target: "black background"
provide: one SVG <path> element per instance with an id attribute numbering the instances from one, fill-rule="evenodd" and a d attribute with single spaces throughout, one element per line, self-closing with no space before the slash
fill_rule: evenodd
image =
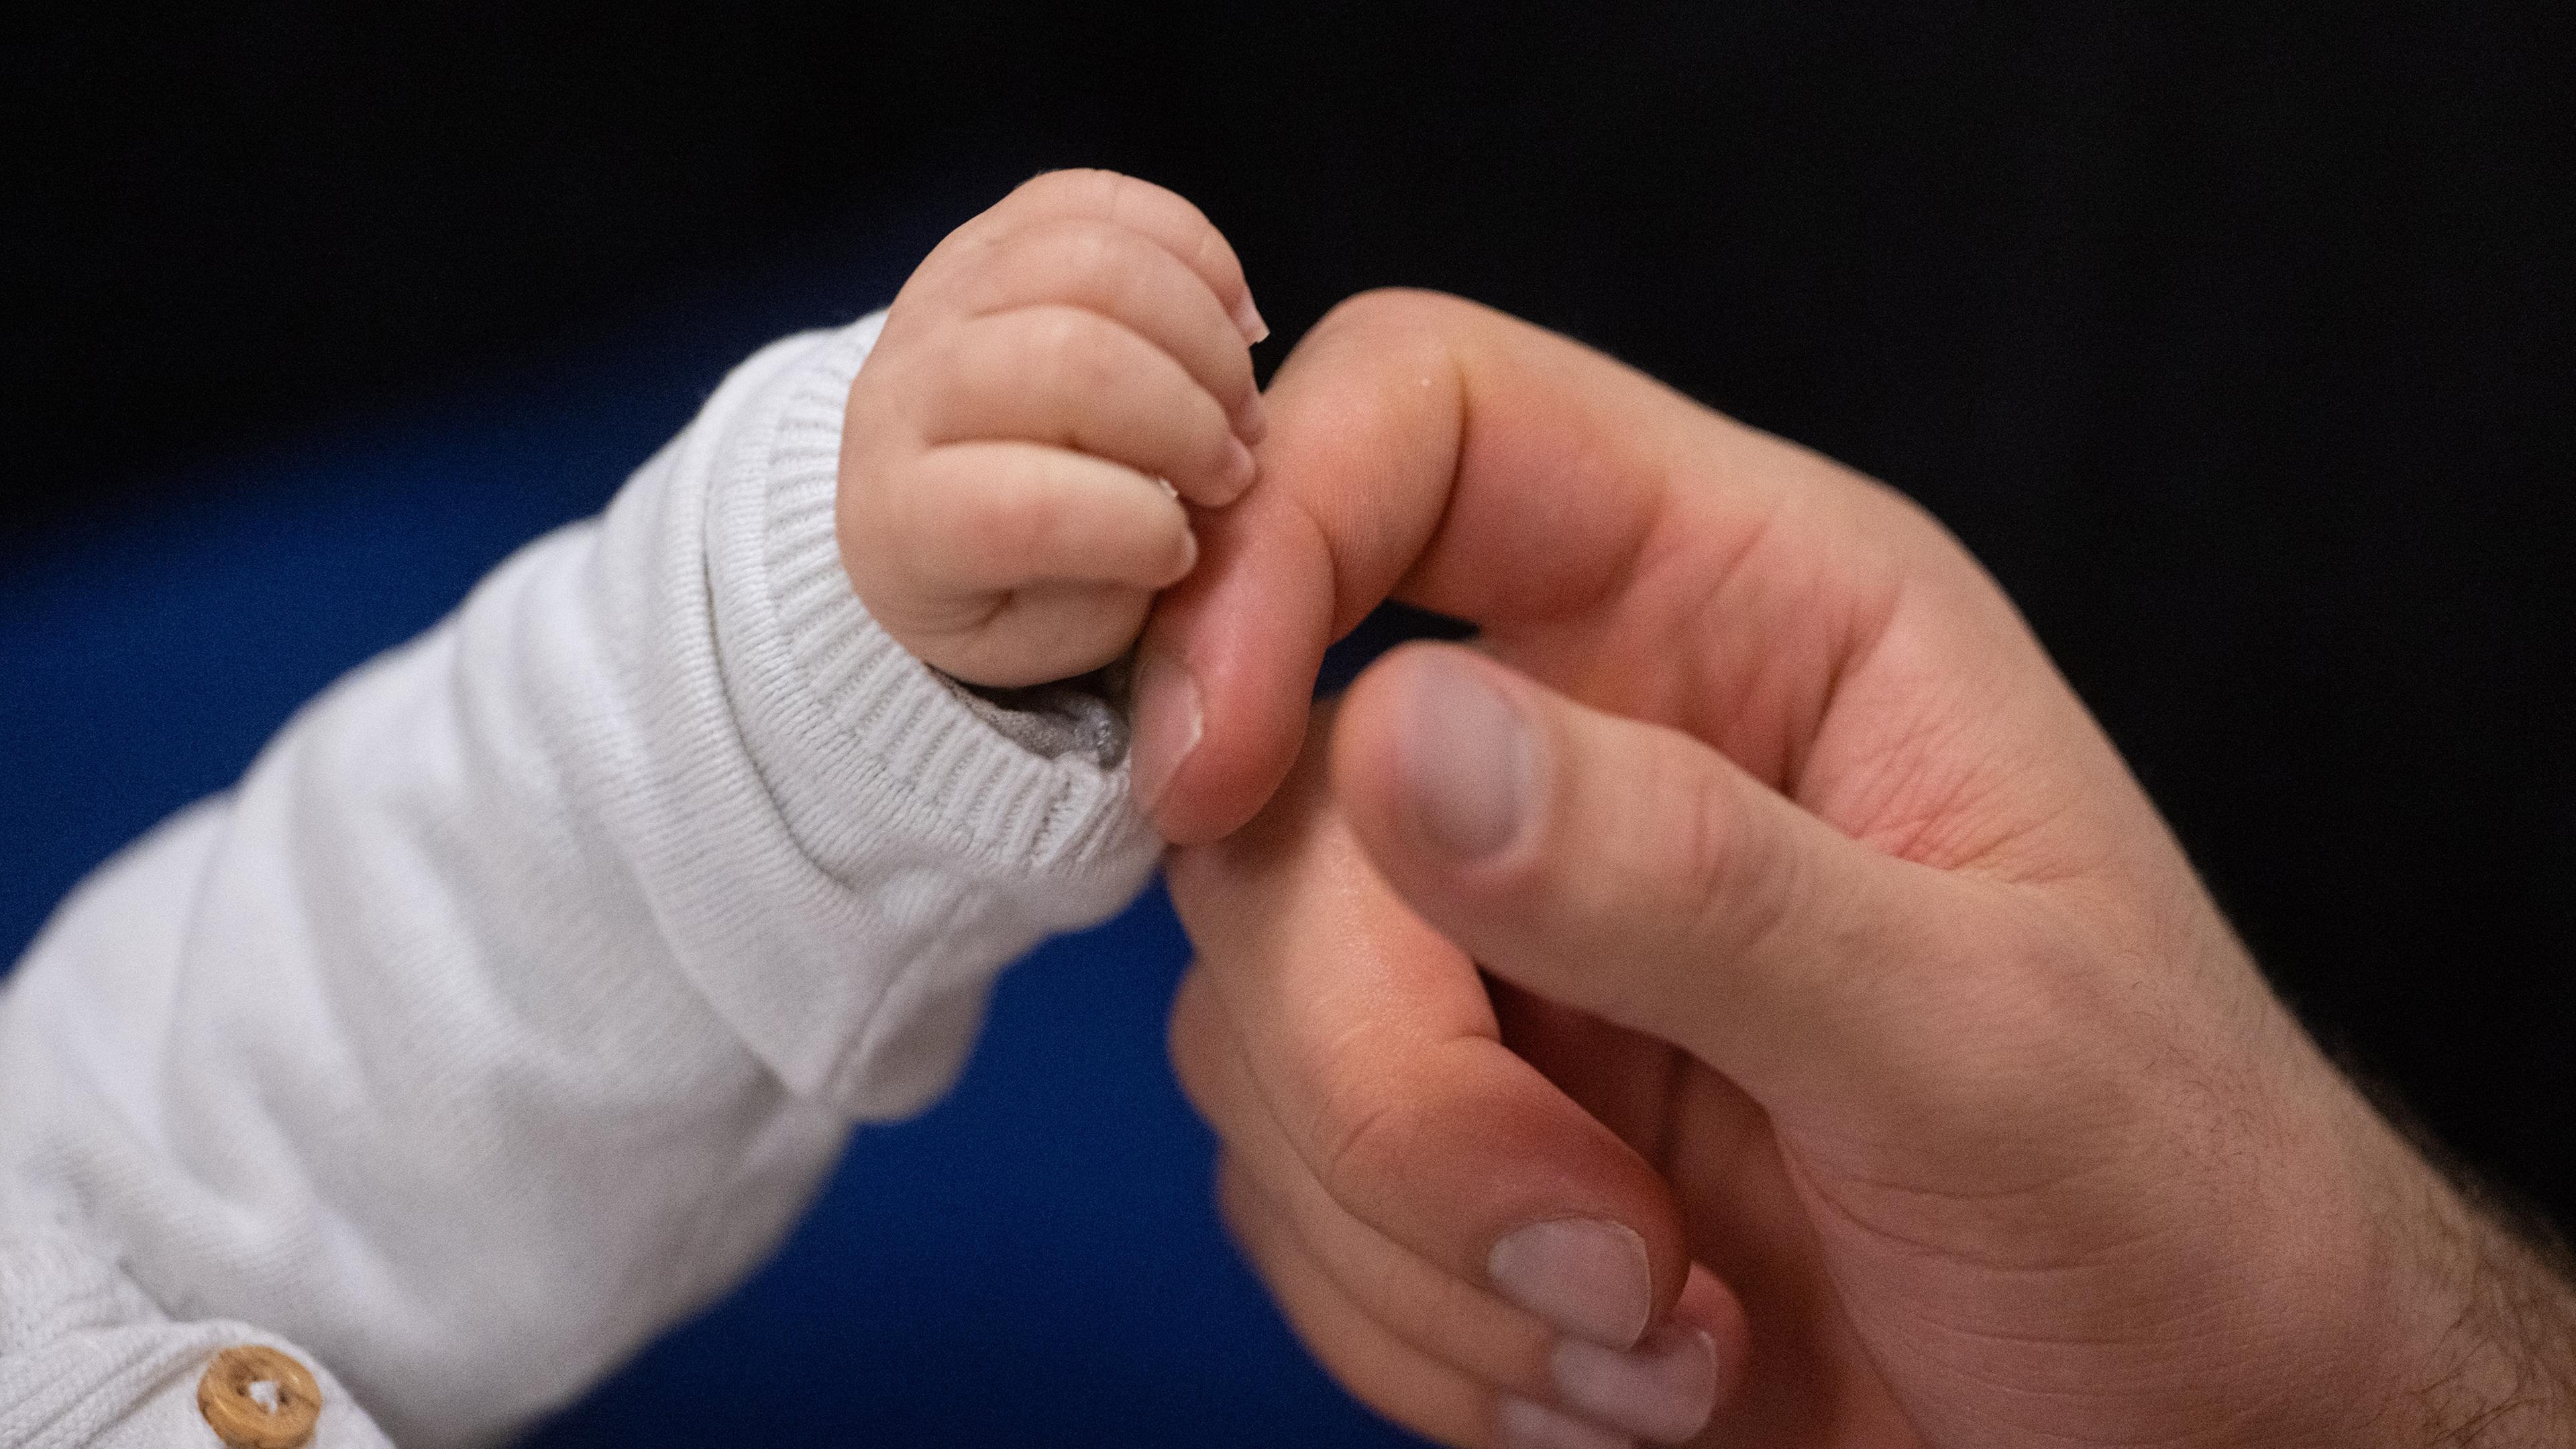
<path id="1" fill-rule="evenodd" d="M 1945 518 L 2005 582 L 2166 810 L 2265 965 L 2323 1034 L 2396 1090 L 2475 1166 L 2576 1222 L 2576 782 L 2569 767 L 2576 318 L 2567 6 L 1831 6 L 1767 2 L 1536 10 L 1361 4 L 1034 12 L 968 4 L 374 8 L 262 4 L 197 17 L 85 7 L 7 41 L 0 101 L 9 110 L 0 568 L 106 513 L 154 508 L 177 468 L 555 349 L 703 289 L 830 258 L 887 225 L 953 224 L 1042 166 L 1114 165 L 1181 189 L 1229 231 L 1283 346 L 1341 295 L 1388 282 L 1451 288 L 1578 335 L 1736 414 L 1889 478 Z"/>

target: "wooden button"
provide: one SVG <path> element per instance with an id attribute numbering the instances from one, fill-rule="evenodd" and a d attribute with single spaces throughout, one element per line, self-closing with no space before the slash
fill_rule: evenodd
<path id="1" fill-rule="evenodd" d="M 240 1345 L 223 1350 L 214 1357 L 198 1383 L 198 1407 L 206 1422 L 229 1449 L 301 1449 L 312 1439 L 322 1398 L 311 1372 L 295 1358 L 263 1345 Z"/>

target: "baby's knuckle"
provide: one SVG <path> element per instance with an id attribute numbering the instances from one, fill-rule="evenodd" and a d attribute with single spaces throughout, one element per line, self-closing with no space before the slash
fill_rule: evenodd
<path id="1" fill-rule="evenodd" d="M 1032 265 L 1045 292 L 1069 306 L 1104 301 L 1114 307 L 1138 269 L 1130 237 L 1104 224 L 1087 220 L 1065 224 L 1032 241 Z"/>
<path id="2" fill-rule="evenodd" d="M 877 514 L 883 537 L 889 542 L 888 556 L 902 561 L 909 572 L 946 573 L 953 562 L 954 541 L 961 532 L 954 503 L 938 489 L 922 485 L 924 481 L 918 475 L 907 475 L 894 485 L 878 491 Z"/>
<path id="3" fill-rule="evenodd" d="M 1028 559 L 1045 554 L 1061 530 L 1064 509 L 1060 497 L 1050 489 L 1042 486 L 993 490 L 982 495 L 969 525 L 958 532 L 996 550 L 1004 558 Z"/>
<path id="4" fill-rule="evenodd" d="M 1187 260 L 1193 270 L 1207 272 L 1221 269 L 1227 259 L 1230 248 L 1219 231 L 1203 216 L 1199 216 L 1195 227 L 1190 256 Z"/>
<path id="5" fill-rule="evenodd" d="M 1042 242 L 1063 274 L 1073 277 L 1085 277 L 1112 273 L 1122 252 L 1123 233 L 1106 223 L 1086 218 L 1068 221 L 1050 229 Z"/>
<path id="6" fill-rule="evenodd" d="M 848 449 L 839 462 L 835 506 L 843 516 L 863 516 L 887 525 L 901 521 L 892 517 L 891 503 L 899 494 L 903 469 L 899 461 L 880 447 L 864 446 Z"/>
<path id="7" fill-rule="evenodd" d="M 1114 365 L 1107 325 L 1087 312 L 1071 307 L 1046 308 L 1035 325 L 1038 333 L 1032 340 L 1032 355 L 1037 361 L 1039 374 L 1053 383 L 1081 395 L 1095 394 L 1113 380 Z"/>

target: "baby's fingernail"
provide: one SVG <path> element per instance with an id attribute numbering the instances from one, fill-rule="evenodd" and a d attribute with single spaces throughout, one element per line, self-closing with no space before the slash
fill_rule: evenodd
<path id="1" fill-rule="evenodd" d="M 1588 1418 L 1656 1443 L 1681 1443 L 1700 1431 L 1709 1420 L 1718 1383 L 1715 1347 L 1707 1332 L 1682 1324 L 1666 1324 L 1626 1353 L 1571 1338 L 1560 1340 L 1551 1357 L 1551 1371 L 1562 1402 Z"/>
<path id="2" fill-rule="evenodd" d="M 1651 1270 L 1643 1238 L 1624 1225 L 1601 1219 L 1559 1219 L 1530 1224 L 1500 1239 L 1488 1254 L 1488 1276 L 1497 1293 L 1564 1333 L 1619 1351 L 1636 1344 L 1652 1313 Z"/>
<path id="3" fill-rule="evenodd" d="M 1498 1409 L 1498 1437 L 1503 1449 L 1636 1449 L 1631 1439 L 1583 1422 L 1529 1400 L 1503 1394 Z"/>
<path id="4" fill-rule="evenodd" d="M 1248 345 L 1258 344 L 1269 336 L 1270 329 L 1258 310 L 1248 289 L 1233 307 L 1232 318 Z"/>
<path id="5" fill-rule="evenodd" d="M 1237 433 L 1247 444 L 1258 444 L 1267 434 L 1268 423 L 1266 402 L 1262 394 L 1256 389 L 1243 409 L 1237 423 Z"/>
<path id="6" fill-rule="evenodd" d="M 1203 721 L 1198 690 L 1186 668 L 1166 654 L 1151 652 L 1140 658 L 1134 685 L 1135 700 L 1131 767 L 1134 792 L 1139 807 L 1149 815 L 1154 811 L 1175 774 L 1202 737 Z"/>

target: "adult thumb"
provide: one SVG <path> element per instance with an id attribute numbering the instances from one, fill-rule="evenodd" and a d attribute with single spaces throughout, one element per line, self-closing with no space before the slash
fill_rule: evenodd
<path id="1" fill-rule="evenodd" d="M 1340 712 L 1333 749 L 1334 790 L 1360 842 L 1384 877 L 1430 924 L 1495 974 L 1541 995 L 1683 1047 L 1774 1108 L 1884 1090 L 1920 1051 L 1924 1009 L 1938 1010 L 1944 972 L 1924 968 L 1956 954 L 1966 924 L 1953 881 L 1840 834 L 1688 734 L 1584 707 L 1465 647 L 1420 643 L 1391 652 L 1356 681 Z"/>

